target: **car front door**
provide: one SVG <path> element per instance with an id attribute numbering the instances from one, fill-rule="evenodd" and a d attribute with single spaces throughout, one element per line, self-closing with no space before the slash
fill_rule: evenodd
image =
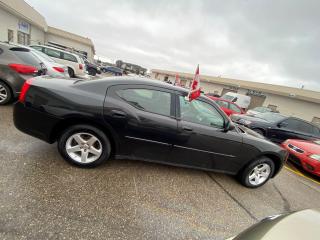
<path id="1" fill-rule="evenodd" d="M 159 88 L 150 86 L 138 85 L 119 85 L 110 87 L 107 91 L 107 94 L 104 105 L 104 117 L 106 124 L 110 124 L 118 137 L 119 147 L 118 145 L 117 154 L 125 158 L 164 162 L 167 158 L 172 146 L 177 129 L 177 121 L 175 117 L 175 108 L 173 99 L 174 97 L 173 92 L 164 88 Z"/>
<path id="2" fill-rule="evenodd" d="M 235 173 L 239 167 L 244 156 L 242 152 L 242 136 L 236 130 L 226 131 L 224 129 L 225 122 L 228 121 L 226 116 L 215 106 L 204 99 L 194 100 L 190 102 L 183 97 L 179 95 L 176 100 L 177 104 L 178 126 L 177 138 L 170 156 L 170 161 L 175 164 L 179 165 L 196 167 L 203 169 L 212 169 L 223 172 Z"/>

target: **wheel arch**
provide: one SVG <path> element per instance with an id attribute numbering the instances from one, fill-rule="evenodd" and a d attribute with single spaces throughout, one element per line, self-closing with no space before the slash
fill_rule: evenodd
<path id="1" fill-rule="evenodd" d="M 278 174 L 281 169 L 283 165 L 283 163 L 281 161 L 281 157 L 275 153 L 273 152 L 263 152 L 251 160 L 246 163 L 238 172 L 238 174 L 240 173 L 249 165 L 254 161 L 255 161 L 263 157 L 266 157 L 273 161 L 275 168 L 272 176 L 270 177 L 272 178 Z"/>
<path id="2" fill-rule="evenodd" d="M 5 80 L 1 78 L 0 77 L 0 82 L 4 83 L 7 87 L 8 86 L 9 89 L 11 94 L 13 97 L 17 97 L 18 95 L 15 90 L 14 92 L 13 89 L 14 88 L 10 82 Z"/>
<path id="3" fill-rule="evenodd" d="M 111 155 L 114 155 L 117 150 L 119 147 L 119 139 L 117 135 L 110 126 L 106 126 L 105 124 L 102 124 L 94 120 L 81 118 L 70 118 L 62 120 L 55 125 L 52 130 L 50 136 L 50 142 L 54 142 L 57 141 L 64 131 L 70 127 L 76 125 L 83 125 L 83 124 L 92 126 L 97 128 L 104 132 L 109 139 L 110 140 L 111 148 Z"/>

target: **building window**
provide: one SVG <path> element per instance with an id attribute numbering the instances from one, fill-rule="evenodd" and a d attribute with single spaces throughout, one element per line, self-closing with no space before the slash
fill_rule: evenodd
<path id="1" fill-rule="evenodd" d="M 273 110 L 271 111 L 277 111 L 277 107 L 278 106 L 274 105 L 269 104 L 268 107 L 269 108 Z"/>
<path id="2" fill-rule="evenodd" d="M 319 126 L 320 126 L 320 117 L 313 117 L 312 122 L 313 123 Z"/>
<path id="3" fill-rule="evenodd" d="M 13 30 L 9 29 L 8 30 L 8 42 L 14 42 L 14 34 Z"/>
<path id="4" fill-rule="evenodd" d="M 29 45 L 30 45 L 30 35 L 22 32 L 20 31 L 19 30 L 17 34 L 18 38 L 18 44 Z"/>

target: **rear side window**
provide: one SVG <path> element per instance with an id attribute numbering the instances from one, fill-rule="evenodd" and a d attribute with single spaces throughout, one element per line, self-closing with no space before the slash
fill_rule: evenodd
<path id="1" fill-rule="evenodd" d="M 299 126 L 299 130 L 302 132 L 311 133 L 313 133 L 313 127 L 312 125 L 301 121 Z"/>
<path id="2" fill-rule="evenodd" d="M 63 53 L 62 58 L 65 60 L 74 62 L 78 62 L 76 57 L 72 55 L 67 53 Z"/>
<path id="3" fill-rule="evenodd" d="M 48 56 L 56 58 L 61 58 L 61 52 L 53 49 L 45 48 L 45 51 L 44 51 Z"/>
<path id="4" fill-rule="evenodd" d="M 30 46 L 34 49 L 42 52 L 43 51 L 43 47 L 39 46 Z"/>
<path id="5" fill-rule="evenodd" d="M 30 52 L 30 50 L 23 48 L 11 48 L 10 51 L 21 60 L 24 64 L 33 66 L 37 67 L 41 67 L 40 66 L 41 61 L 34 55 Z"/>
<path id="6" fill-rule="evenodd" d="M 131 105 L 141 110 L 163 115 L 168 116 L 170 116 L 171 100 L 171 94 L 167 92 L 157 91 L 159 90 L 143 89 L 123 89 L 117 91 L 118 96 L 120 96 L 120 97 Z"/>

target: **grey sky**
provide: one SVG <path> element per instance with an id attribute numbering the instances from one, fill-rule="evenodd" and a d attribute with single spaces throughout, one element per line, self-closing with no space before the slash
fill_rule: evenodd
<path id="1" fill-rule="evenodd" d="M 261 0 L 216 1 L 212 0 L 135 0 L 130 1 L 94 0 L 57 0 L 53 1 L 35 0 L 27 0 L 28 3 L 44 15 L 49 25 L 64 29 L 91 38 L 95 45 L 97 55 L 106 57 L 115 60 L 120 59 L 141 65 L 150 68 L 166 69 L 176 71 L 194 72 L 197 64 L 200 63 L 200 73 L 210 75 L 285 85 L 296 87 L 303 85 L 309 89 L 320 91 L 320 10 L 320 0 L 283 0 L 279 1 Z"/>

